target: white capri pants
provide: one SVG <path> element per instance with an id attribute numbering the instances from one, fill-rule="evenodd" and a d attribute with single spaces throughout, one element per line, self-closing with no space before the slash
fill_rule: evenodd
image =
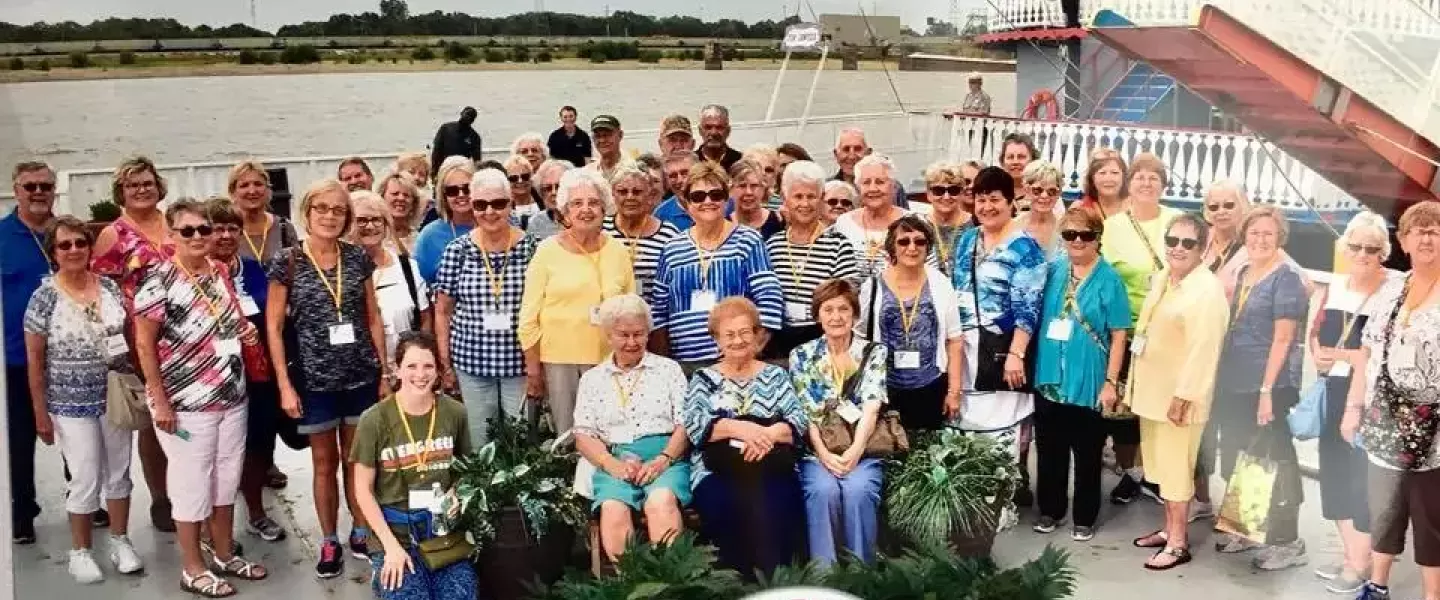
<path id="1" fill-rule="evenodd" d="M 70 417 L 51 415 L 57 444 L 70 469 L 71 478 L 67 485 L 66 512 L 73 514 L 91 514 L 100 509 L 104 501 L 130 498 L 132 483 L 129 472 L 131 462 L 133 432 L 114 427 L 105 417 Z"/>
<path id="2" fill-rule="evenodd" d="M 173 507 L 172 518 L 177 521 L 189 523 L 203 522 L 211 516 L 214 507 L 233 505 L 237 496 L 244 458 L 248 413 L 248 404 L 242 404 L 229 410 L 205 412 L 177 412 L 177 429 L 188 431 L 189 441 L 157 429 L 159 441 L 169 461 L 167 475 L 170 499 Z"/>

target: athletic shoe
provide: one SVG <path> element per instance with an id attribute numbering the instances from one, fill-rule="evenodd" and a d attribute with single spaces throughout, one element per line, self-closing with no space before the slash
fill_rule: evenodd
<path id="1" fill-rule="evenodd" d="M 328 579 L 336 577 L 342 574 L 344 566 L 340 544 L 336 540 L 323 540 L 320 550 L 320 557 L 316 569 L 316 576 L 322 579 Z"/>
<path id="2" fill-rule="evenodd" d="M 91 514 L 92 527 L 97 528 L 108 528 L 110 524 L 110 517 L 109 512 L 102 508 Z"/>
<path id="3" fill-rule="evenodd" d="M 144 568 L 143 563 L 128 537 L 123 535 L 117 536 L 113 534 L 110 538 L 110 551 L 109 558 L 120 573 L 128 575 L 140 573 Z"/>
<path id="4" fill-rule="evenodd" d="M 1110 495 L 1110 499 L 1113 504 L 1122 505 L 1127 505 L 1133 502 L 1138 496 L 1140 492 L 1140 484 L 1132 477 L 1127 473 L 1121 477 L 1120 481 L 1112 491 Z"/>
<path id="5" fill-rule="evenodd" d="M 1266 571 L 1277 571 L 1303 565 L 1308 563 L 1308 558 L 1303 540 L 1297 540 L 1291 543 L 1276 545 L 1268 545 L 1258 553 L 1252 561 L 1255 568 Z"/>
<path id="6" fill-rule="evenodd" d="M 286 531 L 275 521 L 268 517 L 253 520 L 246 522 L 246 531 L 251 534 L 256 536 L 267 542 L 277 542 L 286 539 L 287 535 Z"/>
<path id="7" fill-rule="evenodd" d="M 1095 535 L 1095 528 L 1092 526 L 1075 526 L 1072 531 L 1072 540 L 1078 542 L 1087 542 L 1093 539 Z"/>
<path id="8" fill-rule="evenodd" d="M 1032 527 L 1032 530 L 1037 533 L 1044 534 L 1049 534 L 1054 532 L 1059 527 L 1060 523 L 1055 519 L 1045 516 L 1041 516 Z"/>
<path id="9" fill-rule="evenodd" d="M 1140 484 L 1140 492 L 1145 496 L 1151 499 L 1157 503 L 1163 505 L 1164 501 L 1160 494 L 1160 489 L 1159 485 L 1148 481 L 1142 481 Z"/>
<path id="10" fill-rule="evenodd" d="M 1360 588 L 1355 600 L 1390 600 L 1390 595 L 1388 587 L 1384 586 L 1380 586 L 1368 581 Z"/>
<path id="11" fill-rule="evenodd" d="M 104 581 L 104 575 L 89 549 L 71 549 L 69 555 L 68 571 L 79 584 L 95 584 Z"/>
<path id="12" fill-rule="evenodd" d="M 367 545 L 367 536 L 357 536 L 353 532 L 349 538 L 348 543 L 352 558 L 359 560 L 369 561 L 369 553 Z"/>
<path id="13" fill-rule="evenodd" d="M 34 544 L 37 540 L 36 533 L 33 521 L 27 520 L 23 520 L 14 524 L 13 528 L 12 539 L 15 544 L 20 545 L 27 545 Z"/>

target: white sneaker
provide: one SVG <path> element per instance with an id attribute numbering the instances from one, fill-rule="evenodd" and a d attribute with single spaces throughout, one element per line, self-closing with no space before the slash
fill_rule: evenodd
<path id="1" fill-rule="evenodd" d="M 95 584 L 104 581 L 104 575 L 89 549 L 71 549 L 69 556 L 68 571 L 77 582 L 83 584 Z"/>
<path id="2" fill-rule="evenodd" d="M 1188 522 L 1193 523 L 1200 520 L 1209 520 L 1215 518 L 1214 509 L 1212 503 L 1204 503 L 1196 501 L 1191 501 L 1188 516 Z"/>
<path id="3" fill-rule="evenodd" d="M 144 569 L 144 565 L 127 536 L 112 536 L 110 538 L 110 559 L 120 573 L 126 575 L 139 573 Z"/>

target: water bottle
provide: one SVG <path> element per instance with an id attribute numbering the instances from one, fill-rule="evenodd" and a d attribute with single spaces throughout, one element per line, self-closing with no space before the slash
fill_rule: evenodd
<path id="1" fill-rule="evenodd" d="M 435 536 L 443 536 L 449 534 L 449 526 L 447 512 L 449 501 L 448 495 L 444 493 L 439 482 L 432 483 L 432 498 L 428 509 L 431 514 L 432 524 L 432 531 Z"/>

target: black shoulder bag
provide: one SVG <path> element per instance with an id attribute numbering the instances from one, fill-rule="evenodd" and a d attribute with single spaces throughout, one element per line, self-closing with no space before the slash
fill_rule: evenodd
<path id="1" fill-rule="evenodd" d="M 421 312 L 419 307 L 417 286 L 416 283 L 416 275 L 412 269 L 411 257 L 406 253 L 402 253 L 398 255 L 398 260 L 402 274 L 406 284 L 410 299 L 412 300 L 411 331 L 419 331 L 421 328 Z"/>
<path id="2" fill-rule="evenodd" d="M 287 248 L 287 275 L 289 282 L 287 298 L 287 312 L 282 330 L 282 341 L 286 356 L 286 365 L 275 365 L 276 369 L 284 367 L 289 375 L 292 386 L 300 394 L 305 390 L 303 371 L 300 365 L 300 344 L 293 316 L 288 313 L 288 304 L 295 288 L 297 271 L 296 266 L 298 245 Z M 277 423 L 277 432 L 283 442 L 293 450 L 302 450 L 309 448 L 309 436 L 298 433 L 298 421 L 281 411 Z M 278 391 L 275 399 L 279 401 Z"/>
<path id="3" fill-rule="evenodd" d="M 985 392 L 1012 391 L 1026 393 L 1033 392 L 1034 367 L 1033 352 L 1028 350 L 1022 362 L 1026 377 L 1026 383 L 1018 388 L 1011 388 L 1004 378 L 1004 365 L 1009 355 L 1014 336 L 1014 329 L 1000 334 L 991 332 L 981 325 L 980 307 L 978 296 L 978 266 L 980 259 L 981 236 L 977 235 L 976 245 L 972 251 L 971 270 L 971 284 L 978 338 L 978 349 L 976 355 L 976 373 L 973 387 L 975 391 Z M 1029 348 L 1033 349 L 1036 345 L 1033 336 Z"/>

